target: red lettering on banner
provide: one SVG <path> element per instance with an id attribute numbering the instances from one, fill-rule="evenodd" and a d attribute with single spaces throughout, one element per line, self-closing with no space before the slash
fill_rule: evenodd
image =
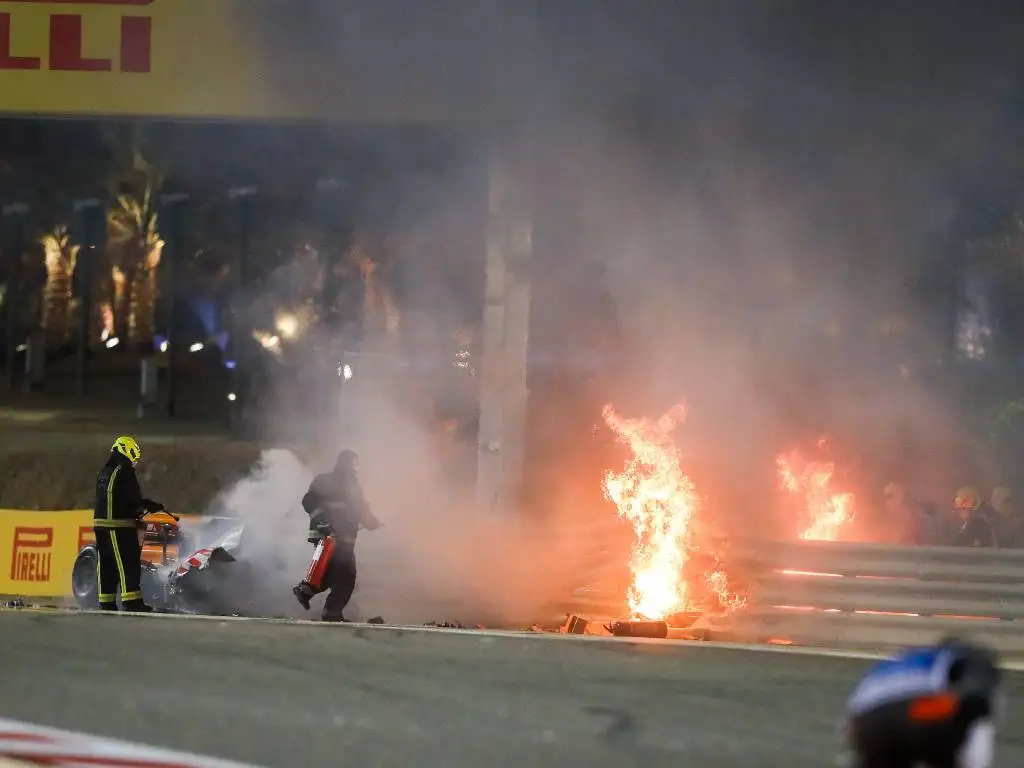
<path id="1" fill-rule="evenodd" d="M 11 50 L 12 35 L 11 30 L 11 13 L 0 13 L 0 69 L 15 70 L 38 70 L 41 66 L 41 59 L 37 57 L 11 56 Z"/>
<path id="2" fill-rule="evenodd" d="M 14 531 L 10 577 L 11 581 L 30 582 L 45 582 L 50 580 L 52 555 L 51 550 L 54 538 L 53 527 L 16 527 Z"/>
<path id="3" fill-rule="evenodd" d="M 112 57 L 84 57 L 84 18 L 82 14 L 51 14 L 49 21 L 49 51 L 47 67 L 50 71 L 109 72 L 114 69 Z M 120 19 L 119 71 L 126 73 L 150 73 L 152 68 L 152 19 L 147 16 L 126 16 Z M 13 56 L 11 52 L 16 29 L 12 23 L 12 13 L 0 13 L 0 70 L 39 70 L 44 68 L 41 56 Z M 94 0 L 83 2 L 76 0 L 76 4 L 141 6 L 150 4 L 151 0 Z M 15 0 L 0 0 L 1 4 Z M 20 3 L 32 0 L 16 0 Z"/>
<path id="4" fill-rule="evenodd" d="M 148 17 L 123 16 L 121 22 L 121 41 L 120 68 L 122 72 L 131 73 L 149 73 L 151 69 L 152 43 L 152 19 Z"/>
<path id="5" fill-rule="evenodd" d="M 89 58 L 83 57 L 83 18 L 79 15 L 56 14 L 50 17 L 50 45 L 49 68 L 54 71 L 112 71 L 112 59 Z"/>
<path id="6" fill-rule="evenodd" d="M 87 545 L 95 543 L 95 534 L 93 528 L 88 526 L 80 526 L 78 536 L 78 546 L 76 551 L 79 551 Z"/>

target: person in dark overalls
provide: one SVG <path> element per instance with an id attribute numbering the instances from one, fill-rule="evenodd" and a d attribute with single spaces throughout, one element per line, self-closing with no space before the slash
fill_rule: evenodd
<path id="1" fill-rule="evenodd" d="M 959 517 L 959 525 L 953 533 L 951 539 L 946 543 L 953 546 L 978 547 L 995 547 L 999 546 L 993 521 L 996 513 L 981 497 L 974 487 L 966 486 L 958 490 L 954 499 L 954 511 Z"/>
<path id="2" fill-rule="evenodd" d="M 142 497 L 135 469 L 142 456 L 140 447 L 136 440 L 128 436 L 120 436 L 112 445 L 109 457 L 97 476 L 93 520 L 93 526 L 98 556 L 98 600 L 102 610 L 117 610 L 117 593 L 120 588 L 122 610 L 130 612 L 146 612 L 152 609 L 144 603 L 141 589 L 142 567 L 142 545 L 138 531 L 141 516 L 147 513 L 163 511 L 164 505 Z"/>
<path id="3" fill-rule="evenodd" d="M 302 500 L 302 506 L 310 517 L 310 527 L 307 540 L 315 546 L 314 555 L 304 578 L 292 591 L 303 609 L 310 610 L 310 600 L 316 595 L 328 591 L 322 614 L 322 621 L 347 622 L 343 613 L 353 594 L 357 578 L 355 551 L 356 538 L 360 528 L 374 530 L 381 527 L 381 523 L 373 516 L 358 479 L 358 455 L 352 450 L 343 450 L 338 456 L 333 472 L 316 476 Z"/>

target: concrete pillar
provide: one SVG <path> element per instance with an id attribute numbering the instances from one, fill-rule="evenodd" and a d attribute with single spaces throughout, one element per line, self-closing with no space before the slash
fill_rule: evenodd
<path id="1" fill-rule="evenodd" d="M 481 509 L 511 511 L 517 504 L 522 475 L 527 399 L 527 357 L 531 294 L 530 266 L 533 247 L 532 172 L 534 158 L 532 142 L 503 137 L 491 141 L 488 152 L 488 213 L 486 247 L 486 271 L 481 363 L 477 498 Z"/>

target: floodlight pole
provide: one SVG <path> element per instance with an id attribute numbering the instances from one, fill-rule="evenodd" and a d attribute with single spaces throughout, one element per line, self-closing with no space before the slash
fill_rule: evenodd
<path id="1" fill-rule="evenodd" d="M 239 342 L 242 329 L 238 306 L 242 292 L 246 286 L 251 256 L 251 202 L 260 190 L 254 186 L 239 186 L 229 189 L 228 198 L 235 202 L 238 228 L 238 241 L 236 294 L 232 302 L 228 349 L 232 352 L 229 356 L 234 362 L 234 368 L 231 373 L 233 399 L 229 401 L 229 420 L 234 427 L 239 427 L 244 409 L 244 389 L 247 384 L 244 374 L 245 370 L 243 349 Z"/>
<path id="2" fill-rule="evenodd" d="M 75 240 L 79 246 L 75 269 L 75 277 L 78 284 L 79 302 L 79 334 L 77 354 L 77 371 L 79 396 L 84 397 L 88 394 L 88 358 L 92 309 L 92 276 L 97 255 L 102 253 L 107 241 L 106 208 L 103 202 L 95 197 L 75 200 L 73 204 L 77 230 Z"/>
<path id="3" fill-rule="evenodd" d="M 25 246 L 25 226 L 29 208 L 25 203 L 16 202 L 3 205 L 0 214 L 3 226 L 4 250 L 10 262 L 9 276 L 4 296 L 6 333 L 5 341 L 6 353 L 6 386 L 9 393 L 14 390 L 15 382 L 16 328 L 20 303 L 19 286 L 21 275 L 21 262 L 23 258 Z"/>
<path id="4" fill-rule="evenodd" d="M 160 227 L 164 235 L 165 245 L 165 253 L 161 262 L 165 271 L 165 284 L 167 288 L 166 323 L 167 354 L 166 393 L 166 412 L 169 417 L 176 416 L 176 365 L 179 355 L 175 330 L 176 307 L 180 285 L 180 265 L 187 251 L 185 243 L 185 219 L 188 195 L 181 193 L 161 195 Z"/>

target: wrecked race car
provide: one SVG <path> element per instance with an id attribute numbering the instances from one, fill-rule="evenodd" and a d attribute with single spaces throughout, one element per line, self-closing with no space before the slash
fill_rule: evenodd
<path id="1" fill-rule="evenodd" d="M 254 576 L 252 565 L 239 560 L 245 525 L 233 518 L 207 518 L 190 529 L 183 528 L 178 517 L 162 512 L 149 514 L 142 518 L 139 534 L 143 547 L 142 589 L 144 601 L 158 612 L 212 615 L 260 615 L 254 608 L 260 596 L 258 581 Z M 78 607 L 84 610 L 99 609 L 97 576 L 98 556 L 95 544 L 89 544 L 80 549 L 72 570 L 72 593 Z"/>

